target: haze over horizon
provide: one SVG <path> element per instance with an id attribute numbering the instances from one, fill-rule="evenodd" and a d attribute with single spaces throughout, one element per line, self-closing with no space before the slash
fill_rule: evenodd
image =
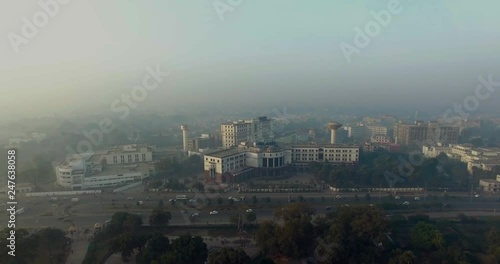
<path id="1" fill-rule="evenodd" d="M 19 53 L 15 53 L 7 36 L 11 32 L 21 35 L 22 17 L 30 19 L 41 9 L 36 2 L 12 2 L 9 9 L 0 10 L 0 33 L 4 36 L 0 44 L 0 87 L 4 100 L 0 120 L 51 115 L 55 113 L 81 113 L 87 111 L 109 111 L 112 102 L 139 85 L 147 72 L 144 67 L 160 65 L 162 70 L 171 72 L 171 76 L 141 102 L 136 111 L 181 112 L 187 109 L 222 106 L 236 107 L 240 105 L 268 107 L 264 112 L 287 105 L 356 107 L 418 110 L 433 109 L 441 111 L 473 94 L 479 77 L 492 74 L 494 80 L 500 83 L 500 17 L 497 10 L 500 4 L 491 0 L 480 4 L 465 0 L 415 1 L 400 0 L 403 12 L 392 16 L 391 22 L 358 54 L 353 54 L 351 63 L 347 63 L 339 45 L 343 42 L 353 45 L 355 27 L 364 28 L 367 23 L 374 20 L 370 12 L 386 9 L 388 1 L 340 1 L 292 4 L 286 1 L 244 1 L 231 12 L 225 13 L 221 22 L 211 1 L 190 2 L 172 1 L 125 2 L 116 0 L 103 2 L 95 1 L 70 1 L 26 44 L 19 45 Z M 482 103 L 480 111 L 498 110 L 498 92 Z"/>

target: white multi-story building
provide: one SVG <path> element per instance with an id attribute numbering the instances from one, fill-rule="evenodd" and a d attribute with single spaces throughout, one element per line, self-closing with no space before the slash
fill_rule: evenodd
<path id="1" fill-rule="evenodd" d="M 448 157 L 459 160 L 462 162 L 467 164 L 468 171 L 472 174 L 475 167 L 485 171 L 489 171 L 494 172 L 500 171 L 500 148 L 475 148 L 470 144 L 452 144 L 447 147 L 443 145 L 439 144 L 438 146 L 431 146 L 429 145 L 423 146 L 422 150 L 425 157 L 431 158 L 437 156 L 441 153 L 445 153 Z"/>
<path id="2" fill-rule="evenodd" d="M 145 145 L 129 144 L 131 145 L 124 145 L 115 147 L 109 150 L 105 155 L 106 163 L 110 165 L 113 164 L 129 164 L 136 163 L 153 162 L 153 147 Z"/>
<path id="3" fill-rule="evenodd" d="M 368 132 L 367 127 L 362 124 L 358 124 L 354 125 L 350 125 L 345 127 L 345 128 L 347 131 L 348 137 L 353 139 L 356 140 L 363 140 L 367 138 L 368 136 Z"/>
<path id="4" fill-rule="evenodd" d="M 381 126 L 366 126 L 367 129 L 369 133 L 369 136 L 380 135 L 387 135 L 388 130 L 387 127 Z"/>
<path id="5" fill-rule="evenodd" d="M 289 166 L 306 166 L 311 162 L 351 163 L 355 163 L 359 161 L 359 146 L 351 145 L 332 144 L 318 145 L 296 145 L 281 147 L 274 143 L 255 143 L 252 145 L 242 144 L 236 147 L 226 149 L 204 154 L 204 169 L 207 181 L 225 182 L 240 181 L 251 176 L 276 176 L 281 175 L 286 172 Z"/>
<path id="6" fill-rule="evenodd" d="M 273 134 L 273 129 L 272 120 L 264 116 L 256 119 L 248 120 L 242 120 L 226 123 L 221 124 L 221 129 L 222 145 L 224 148 L 228 148 L 239 145 L 242 142 L 247 142 L 262 141 L 267 140 L 272 138 Z"/>
<path id="7" fill-rule="evenodd" d="M 65 161 L 55 168 L 57 181 L 59 185 L 76 190 L 107 187 L 142 180 L 154 174 L 154 166 L 152 156 L 152 147 L 146 146 L 128 145 L 124 145 L 105 151 L 93 153 L 73 154 L 68 156 Z"/>
<path id="8" fill-rule="evenodd" d="M 422 151 L 424 155 L 424 157 L 429 158 L 434 158 L 438 156 L 442 153 L 444 153 L 446 154 L 450 152 L 451 148 L 440 143 L 439 142 L 436 146 L 430 145 L 425 145 L 422 147 Z"/>

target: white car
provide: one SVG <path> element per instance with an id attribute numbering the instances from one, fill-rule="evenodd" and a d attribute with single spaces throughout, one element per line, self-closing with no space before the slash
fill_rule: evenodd
<path id="1" fill-rule="evenodd" d="M 341 195 L 337 195 L 336 197 L 337 199 L 341 199 L 343 197 Z"/>
<path id="2" fill-rule="evenodd" d="M 236 198 L 233 198 L 234 203 L 235 202 L 239 202 L 240 200 Z"/>
<path id="3" fill-rule="evenodd" d="M 175 202 L 175 199 L 169 199 L 169 202 Z"/>
<path id="4" fill-rule="evenodd" d="M 409 203 L 410 202 L 407 201 L 403 202 L 403 205 L 409 205 Z"/>
<path id="5" fill-rule="evenodd" d="M 229 200 L 233 199 L 233 197 L 228 197 L 228 201 Z"/>
<path id="6" fill-rule="evenodd" d="M 193 213 L 192 216 L 193 217 L 199 216 L 199 213 Z"/>
<path id="7" fill-rule="evenodd" d="M 128 197 L 127 200 L 134 200 L 134 198 L 132 197 Z"/>
<path id="8" fill-rule="evenodd" d="M 481 196 L 479 194 L 475 194 L 475 197 L 478 198 Z"/>
<path id="9" fill-rule="evenodd" d="M 247 213 L 251 213 L 252 211 L 252 209 L 247 209 L 246 211 Z"/>
<path id="10" fill-rule="evenodd" d="M 420 197 L 414 197 L 415 202 L 416 201 L 419 201 L 420 199 Z"/>
<path id="11" fill-rule="evenodd" d="M 219 213 L 216 211 L 212 211 L 211 210 L 210 215 L 215 215 Z"/>
<path id="12" fill-rule="evenodd" d="M 396 196 L 395 199 L 398 200 L 400 199 L 400 196 Z"/>

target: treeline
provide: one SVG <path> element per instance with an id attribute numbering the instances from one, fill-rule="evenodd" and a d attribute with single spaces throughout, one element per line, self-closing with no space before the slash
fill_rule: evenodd
<path id="1" fill-rule="evenodd" d="M 334 165 L 331 163 L 321 163 L 315 162 L 310 165 L 311 171 L 320 179 L 333 186 L 343 188 L 372 187 L 390 187 L 390 182 L 387 178 L 386 174 L 396 175 L 398 180 L 396 187 L 407 187 L 426 186 L 436 188 L 441 188 L 445 187 L 461 189 L 470 189 L 470 185 L 473 179 L 467 170 L 466 164 L 449 158 L 443 154 L 435 158 L 427 159 L 417 155 L 410 157 L 410 154 L 404 153 L 393 153 L 381 150 L 373 153 L 361 152 L 360 157 L 360 162 L 356 165 Z"/>

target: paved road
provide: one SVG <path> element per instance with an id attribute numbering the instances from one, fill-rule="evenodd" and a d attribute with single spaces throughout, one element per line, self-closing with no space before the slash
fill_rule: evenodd
<path id="1" fill-rule="evenodd" d="M 500 204 L 496 197 L 484 196 L 478 198 L 472 197 L 467 193 L 449 193 L 450 198 L 445 201 L 441 193 L 427 193 L 436 197 L 440 197 L 438 201 L 431 197 L 424 198 L 422 194 L 402 195 L 399 200 L 390 200 L 386 193 L 371 192 L 371 201 L 364 200 L 365 193 L 358 193 L 359 201 L 355 201 L 353 193 L 332 194 L 331 192 L 317 193 L 274 193 L 252 194 L 241 194 L 234 192 L 218 194 L 188 194 L 188 198 L 199 198 L 200 202 L 205 201 L 207 197 L 211 199 L 211 206 L 194 208 L 189 208 L 180 204 L 173 206 L 167 201 L 176 197 L 177 193 L 145 193 L 138 191 L 132 191 L 127 193 L 119 194 L 89 195 L 78 196 L 81 200 L 73 206 L 70 200 L 73 197 L 58 197 L 58 201 L 53 206 L 49 201 L 50 197 L 24 197 L 19 202 L 18 208 L 26 207 L 25 213 L 17 216 L 17 227 L 44 227 L 51 226 L 66 229 L 73 224 L 80 228 L 92 226 L 96 223 L 103 223 L 117 211 L 127 211 L 131 213 L 142 213 L 146 223 L 152 209 L 156 207 L 160 198 L 164 203 L 166 209 L 172 212 L 173 217 L 170 224 L 191 224 L 190 217 L 193 213 L 198 213 L 199 217 L 194 223 L 203 224 L 228 223 L 230 215 L 245 214 L 245 209 L 252 208 L 257 215 L 257 221 L 272 220 L 273 207 L 278 207 L 288 203 L 288 198 L 298 201 L 299 196 L 303 196 L 306 202 L 314 204 L 318 212 L 322 212 L 326 206 L 334 206 L 348 204 L 391 202 L 401 203 L 408 200 L 411 205 L 420 203 L 437 201 L 450 204 L 456 209 L 469 210 L 481 209 L 494 211 L 496 209 L 500 210 Z M 228 197 L 240 197 L 245 195 L 246 201 L 234 203 L 241 206 L 239 210 L 232 210 L 228 211 L 220 210 L 217 215 L 209 215 L 210 211 L 218 207 L 216 198 L 221 197 L 227 206 Z M 4 210 L 0 216 L 0 223 L 5 224 L 7 215 Z M 261 197 L 271 197 L 270 205 L 262 201 Z M 251 197 L 254 195 L 258 197 L 258 203 L 253 205 Z M 138 200 L 145 202 L 142 206 L 135 205 Z M 421 201 L 415 201 L 414 196 L 419 196 Z M 64 209 L 71 205 L 70 211 Z M 49 216 L 43 216 L 49 213 L 54 213 Z M 128 201 L 128 197 L 134 198 Z M 151 200 L 146 199 L 150 196 Z"/>

